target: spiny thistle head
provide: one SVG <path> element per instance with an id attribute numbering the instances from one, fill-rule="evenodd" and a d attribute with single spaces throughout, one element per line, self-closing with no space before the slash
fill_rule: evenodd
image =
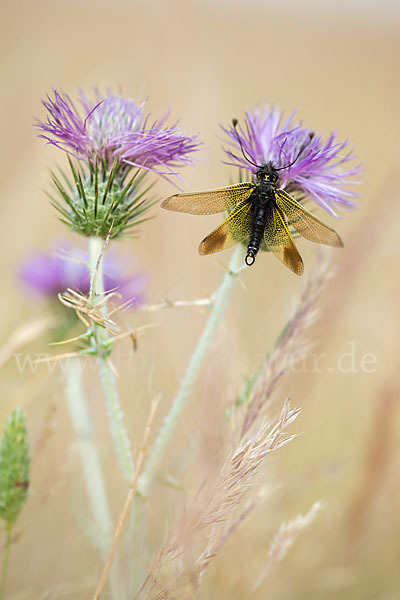
<path id="1" fill-rule="evenodd" d="M 115 238 L 132 231 L 145 220 L 142 214 L 156 202 L 147 195 L 153 184 L 143 185 L 146 172 L 156 173 L 164 177 L 179 176 L 177 168 L 192 163 L 191 154 L 199 148 L 198 136 L 187 136 L 175 125 L 166 127 L 167 114 L 149 124 L 149 116 L 144 115 L 144 104 L 138 105 L 132 99 L 110 94 L 103 96 L 97 90 L 94 99 L 90 99 L 81 92 L 79 100 L 81 107 L 80 111 L 69 97 L 54 90 L 54 96 L 42 101 L 47 111 L 47 120 L 35 122 L 41 138 L 63 150 L 69 155 L 70 174 L 52 175 L 57 198 L 51 196 L 52 202 L 61 215 L 61 220 L 72 229 L 83 235 Z"/>
<path id="2" fill-rule="evenodd" d="M 16 409 L 8 419 L 6 423 L 3 435 L 0 441 L 0 516 L 5 522 L 7 527 L 11 528 L 14 524 L 28 495 L 30 462 L 29 451 L 29 445 L 24 412 L 20 409 Z"/>
<path id="3" fill-rule="evenodd" d="M 272 108 L 264 104 L 251 111 L 246 111 L 243 125 L 233 125 L 228 128 L 222 128 L 227 137 L 230 148 L 225 149 L 228 159 L 227 163 L 249 171 L 253 176 L 257 170 L 257 165 L 261 166 L 271 162 L 280 170 L 280 186 L 290 191 L 299 191 L 313 199 L 317 204 L 335 216 L 337 209 L 354 208 L 354 199 L 358 194 L 349 187 L 359 182 L 355 178 L 362 170 L 360 165 L 348 167 L 348 163 L 355 158 L 347 140 L 341 142 L 337 141 L 336 134 L 332 133 L 326 138 L 305 127 L 299 122 L 294 121 L 295 113 L 284 119 L 282 111 L 278 108 Z M 246 156 L 255 164 L 253 166 L 243 154 L 242 148 Z"/>
<path id="4" fill-rule="evenodd" d="M 144 114 L 144 103 L 138 105 L 132 99 L 112 94 L 103 95 L 96 89 L 93 100 L 81 92 L 79 100 L 83 111 L 78 110 L 69 96 L 54 90 L 54 98 L 48 97 L 42 102 L 47 111 L 47 122 L 36 120 L 36 126 L 42 138 L 77 158 L 86 162 L 107 162 L 109 168 L 117 161 L 121 166 L 125 164 L 125 170 L 133 167 L 137 167 L 165 175 L 179 175 L 173 168 L 192 163 L 191 154 L 199 148 L 199 142 L 196 135 L 190 136 L 183 133 L 175 124 L 169 127 L 165 125 L 169 112 L 149 124 L 150 116 Z"/>
<path id="5" fill-rule="evenodd" d="M 155 183 L 143 186 L 145 174 L 138 169 L 134 173 L 127 181 L 120 173 L 120 165 L 117 160 L 109 170 L 107 162 L 91 164 L 74 163 L 68 156 L 71 174 L 70 178 L 63 172 L 59 178 L 53 171 L 51 174 L 57 198 L 54 193 L 49 195 L 53 205 L 60 214 L 60 220 L 71 229 L 85 236 L 98 236 L 104 239 L 109 235 L 111 239 L 127 235 L 135 234 L 138 227 L 149 218 L 143 215 L 157 201 L 147 195 Z"/>

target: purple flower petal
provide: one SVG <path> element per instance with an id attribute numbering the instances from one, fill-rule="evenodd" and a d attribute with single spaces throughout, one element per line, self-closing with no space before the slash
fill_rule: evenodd
<path id="1" fill-rule="evenodd" d="M 149 117 L 144 115 L 144 103 L 138 105 L 132 99 L 108 93 L 105 97 L 95 90 L 95 100 L 91 100 L 81 92 L 80 101 L 84 114 L 82 116 L 69 96 L 54 90 L 54 98 L 48 97 L 42 102 L 47 111 L 47 118 L 45 122 L 37 120 L 36 126 L 45 140 L 81 160 L 92 162 L 98 158 L 109 163 L 116 159 L 128 165 L 138 167 L 164 175 L 177 175 L 175 169 L 187 164 L 192 164 L 191 154 L 199 149 L 199 141 L 197 135 L 191 136 L 184 134 L 175 124 L 170 127 L 165 125 L 168 113 L 164 114 L 161 118 L 148 125 Z"/>
<path id="2" fill-rule="evenodd" d="M 67 244 L 57 246 L 50 254 L 35 252 L 29 258 L 21 267 L 19 271 L 19 277 L 26 291 L 34 296 L 49 299 L 55 299 L 58 293 L 64 292 L 67 288 L 71 288 L 83 294 L 88 294 L 90 287 L 90 277 L 87 265 L 87 257 L 80 249 L 72 248 Z M 146 273 L 132 273 L 127 276 L 124 262 L 110 251 L 104 258 L 104 285 L 106 291 L 113 290 L 121 294 L 121 302 L 129 302 L 129 307 L 138 307 L 144 303 L 148 277 Z"/>
<path id="3" fill-rule="evenodd" d="M 360 165 L 349 167 L 348 163 L 356 157 L 348 148 L 348 141 L 338 142 L 333 132 L 325 141 L 321 135 L 313 135 L 312 130 L 303 127 L 301 123 L 294 123 L 295 112 L 284 121 L 281 109 L 257 106 L 252 112 L 246 110 L 244 124 L 236 127 L 222 128 L 228 139 L 229 148 L 224 149 L 228 157 L 227 164 L 246 169 L 254 176 L 258 168 L 250 164 L 243 155 L 238 140 L 238 134 L 244 150 L 248 158 L 257 165 L 261 166 L 271 161 L 280 171 L 280 187 L 285 188 L 290 185 L 292 189 L 301 190 L 327 211 L 336 216 L 336 210 L 354 208 L 354 198 L 359 195 L 348 187 L 359 182 L 354 179 L 362 170 Z"/>

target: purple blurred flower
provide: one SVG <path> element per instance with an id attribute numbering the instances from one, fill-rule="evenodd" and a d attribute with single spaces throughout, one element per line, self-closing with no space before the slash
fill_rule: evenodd
<path id="1" fill-rule="evenodd" d="M 265 106 L 257 107 L 251 112 L 246 110 L 244 125 L 236 128 L 246 154 L 257 165 L 263 165 L 270 161 L 279 169 L 294 162 L 290 167 L 281 171 L 279 187 L 302 191 L 324 209 L 337 217 L 336 209 L 354 208 L 355 204 L 352 199 L 358 195 L 355 191 L 347 188 L 359 182 L 352 178 L 361 172 L 361 165 L 350 167 L 346 164 L 355 158 L 353 152 L 348 149 L 348 141 L 338 142 L 333 132 L 325 141 L 321 135 L 313 135 L 312 130 L 303 127 L 301 123 L 294 123 L 295 112 L 284 121 L 281 109 Z M 227 164 L 248 170 L 253 176 L 258 168 L 251 165 L 242 154 L 235 129 L 233 125 L 228 128 L 221 127 L 227 136 L 232 149 L 224 149 L 229 158 Z"/>
<path id="2" fill-rule="evenodd" d="M 96 90 L 94 101 L 80 92 L 79 100 L 82 110 L 83 116 L 69 96 L 53 89 L 54 99 L 49 96 L 43 102 L 48 114 L 45 122 L 38 120 L 35 126 L 42 132 L 40 136 L 52 144 L 81 160 L 85 160 L 93 163 L 98 158 L 111 164 L 115 158 L 127 165 L 138 167 L 164 175 L 178 175 L 174 168 L 193 163 L 189 154 L 198 150 L 199 144 L 197 135 L 191 136 L 186 135 L 177 127 L 177 123 L 170 127 L 165 125 L 168 113 L 150 123 L 150 117 L 144 115 L 144 103 L 138 105 L 131 99 L 109 93 L 104 96 Z"/>
<path id="3" fill-rule="evenodd" d="M 62 249 L 59 245 L 49 254 L 37 252 L 31 254 L 29 258 L 20 268 L 19 276 L 26 290 L 37 297 L 55 299 L 58 293 L 64 292 L 68 287 L 85 294 L 89 293 L 90 286 L 90 274 L 86 263 L 87 258 L 80 249 L 72 249 L 65 244 Z M 145 302 L 145 291 L 148 279 L 147 275 L 143 273 L 135 273 L 127 275 L 120 258 L 114 257 L 111 249 L 104 259 L 104 285 L 106 291 L 113 290 L 120 294 L 123 302 L 129 302 L 129 307 L 138 307 Z"/>

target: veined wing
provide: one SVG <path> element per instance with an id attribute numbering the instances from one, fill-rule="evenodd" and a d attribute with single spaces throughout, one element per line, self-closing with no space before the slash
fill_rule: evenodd
<path id="1" fill-rule="evenodd" d="M 249 236 L 251 228 L 251 203 L 246 201 L 239 206 L 222 224 L 208 235 L 201 243 L 199 247 L 199 254 L 204 255 L 211 254 L 222 250 L 243 241 Z"/>
<path id="2" fill-rule="evenodd" d="M 268 249 L 273 252 L 280 261 L 297 275 L 302 275 L 304 268 L 302 259 L 292 239 L 289 229 L 287 220 L 282 210 L 278 207 L 270 209 L 271 210 L 264 234 L 264 241 Z"/>
<path id="3" fill-rule="evenodd" d="M 239 204 L 247 200 L 255 187 L 254 183 L 245 182 L 209 191 L 177 194 L 169 197 L 161 203 L 161 207 L 173 211 L 181 212 L 200 215 L 207 215 L 222 212 Z"/>
<path id="4" fill-rule="evenodd" d="M 330 246 L 342 247 L 343 243 L 339 235 L 331 228 L 323 223 L 313 215 L 291 196 L 283 190 L 276 190 L 276 201 L 278 206 L 285 214 L 290 225 L 301 235 L 310 241 Z"/>

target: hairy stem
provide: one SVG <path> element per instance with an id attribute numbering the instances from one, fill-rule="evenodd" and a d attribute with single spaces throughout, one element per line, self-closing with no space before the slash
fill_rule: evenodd
<path id="1" fill-rule="evenodd" d="M 135 494 L 137 482 L 144 458 L 145 451 L 147 446 L 155 414 L 160 399 L 155 399 L 152 404 L 149 418 L 146 426 L 142 444 L 139 451 L 135 472 L 119 521 L 116 529 L 108 558 L 95 593 L 94 599 L 99 600 L 112 566 L 116 550 L 118 546 L 124 526 L 128 516 L 133 499 Z"/>
<path id="2" fill-rule="evenodd" d="M 78 358 L 73 358 L 68 360 L 66 372 L 66 398 L 70 415 L 79 444 L 79 456 L 84 477 L 91 515 L 93 516 L 97 528 L 103 545 L 107 546 L 107 540 L 109 541 L 112 531 L 112 522 L 102 470 L 98 451 L 93 439 L 93 429 L 89 411 L 83 391 L 82 370 L 82 364 Z"/>
<path id="3" fill-rule="evenodd" d="M 112 538 L 112 519 L 98 450 L 93 438 L 93 428 L 90 414 L 84 393 L 82 372 L 83 362 L 78 358 L 72 358 L 67 361 L 66 376 L 66 399 L 71 419 L 77 438 L 79 455 L 91 516 L 96 534 L 93 540 L 103 559 L 107 557 L 107 550 Z M 112 598 L 118 599 L 118 577 L 112 577 L 111 582 Z"/>
<path id="4" fill-rule="evenodd" d="M 106 405 L 110 428 L 116 451 L 122 471 L 127 482 L 132 478 L 134 471 L 134 466 L 130 441 L 124 422 L 124 415 L 120 403 L 115 374 L 110 363 L 107 359 L 99 357 L 98 360 L 98 368 L 101 382 L 106 401 Z"/>
<path id="5" fill-rule="evenodd" d="M 238 275 L 243 267 L 246 248 L 240 243 L 233 255 L 227 272 L 215 296 L 215 302 L 210 312 L 208 320 L 191 359 L 177 394 L 155 442 L 148 460 L 138 483 L 138 493 L 144 497 L 148 496 L 151 487 L 157 475 L 158 469 L 175 428 L 190 396 L 191 392 L 203 363 L 204 358 L 215 335 L 219 324 L 223 316 Z"/>
<path id="6" fill-rule="evenodd" d="M 237 408 L 242 405 L 248 402 L 252 391 L 256 383 L 262 374 L 264 369 L 269 362 L 272 354 L 278 347 L 282 340 L 287 330 L 291 323 L 292 319 L 289 319 L 279 333 L 274 342 L 273 345 L 255 371 L 247 380 L 244 386 L 242 394 L 236 399 L 235 403 L 234 408 Z"/>
<path id="7" fill-rule="evenodd" d="M 134 465 L 129 438 L 124 423 L 124 419 L 118 392 L 116 378 L 109 360 L 108 355 L 110 350 L 106 344 L 108 337 L 107 332 L 95 323 L 93 333 L 94 343 L 96 347 L 99 373 L 105 398 L 111 433 L 121 469 L 126 480 L 130 482 L 134 472 Z M 91 280 L 90 297 L 91 301 L 94 305 L 103 299 L 104 294 L 103 271 L 102 266 L 104 241 L 97 237 L 89 237 L 90 273 Z M 107 311 L 104 303 L 102 311 Z"/>

